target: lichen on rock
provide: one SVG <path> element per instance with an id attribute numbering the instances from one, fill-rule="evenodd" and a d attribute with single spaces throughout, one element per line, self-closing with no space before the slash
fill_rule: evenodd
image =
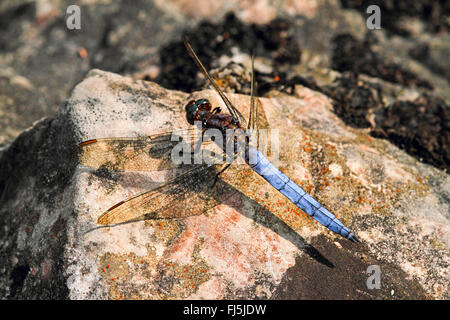
<path id="1" fill-rule="evenodd" d="M 153 186 L 153 180 L 166 177 L 152 175 L 147 172 L 100 172 L 80 164 L 74 152 L 78 143 L 95 138 L 145 136 L 188 127 L 183 108 L 189 99 L 207 97 L 214 106 L 221 106 L 220 97 L 212 90 L 203 90 L 192 94 L 164 89 L 155 83 L 133 79 L 93 69 L 77 87 L 54 118 L 41 121 L 24 133 L 0 154 L 2 190 L 1 206 L 2 228 L 0 242 L 2 247 L 1 296 L 7 298 L 132 299 L 327 298 L 360 298 L 364 299 L 419 298 L 448 299 L 449 178 L 446 173 L 418 161 L 385 140 L 369 137 L 366 130 L 347 127 L 333 112 L 329 97 L 298 85 L 293 96 L 281 93 L 271 98 L 259 98 L 270 127 L 278 130 L 280 145 L 279 168 L 322 203 L 357 234 L 364 243 L 355 245 L 337 237 L 291 204 L 261 178 L 243 165 L 234 165 L 221 176 L 220 186 L 222 195 L 213 208 L 200 215 L 188 215 L 176 219 L 146 220 L 112 226 L 98 226 L 97 219 L 104 211 L 123 200 Z M 369 290 L 366 285 L 368 265 L 379 265 L 386 276 L 381 289 Z M 229 94 L 231 100 L 244 115 L 248 114 L 249 95 Z"/>

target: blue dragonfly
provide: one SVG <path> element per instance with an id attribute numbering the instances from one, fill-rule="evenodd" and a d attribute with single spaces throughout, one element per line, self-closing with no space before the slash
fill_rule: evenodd
<path id="1" fill-rule="evenodd" d="M 248 123 L 215 82 L 206 69 L 187 40 L 183 38 L 185 46 L 195 62 L 224 102 L 228 113 L 224 113 L 219 107 L 213 109 L 211 103 L 205 98 L 189 101 L 185 108 L 187 121 L 190 125 L 201 124 L 202 128 L 200 132 L 194 128 L 178 132 L 170 132 L 142 137 L 129 137 L 94 139 L 82 142 L 79 146 L 79 162 L 92 167 L 105 168 L 120 171 L 134 170 L 145 171 L 164 170 L 169 168 L 173 169 L 173 177 L 167 181 L 118 203 L 107 210 L 98 218 L 98 224 L 103 225 L 117 224 L 148 219 L 173 218 L 202 214 L 224 199 L 219 189 L 214 187 L 220 174 L 226 171 L 236 157 L 237 140 L 244 141 L 244 158 L 247 165 L 299 208 L 328 229 L 353 242 L 359 242 L 358 238 L 329 211 L 277 168 L 255 147 L 249 143 L 247 133 L 256 131 L 259 123 L 263 122 L 263 112 L 255 101 L 254 56 L 252 59 L 250 114 Z M 179 144 L 179 140 L 173 138 L 175 134 L 188 145 L 204 146 L 219 143 L 203 138 L 209 129 L 218 130 L 224 137 L 223 142 L 231 138 L 225 133 L 234 132 L 232 136 L 234 146 L 232 160 L 221 166 L 216 163 L 208 164 L 173 164 L 173 150 Z M 218 145 L 226 153 L 224 143 Z"/>

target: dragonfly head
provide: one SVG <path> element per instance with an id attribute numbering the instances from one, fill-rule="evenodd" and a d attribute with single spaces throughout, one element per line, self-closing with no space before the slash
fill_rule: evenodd
<path id="1" fill-rule="evenodd" d="M 200 99 L 196 100 L 193 100 L 189 101 L 185 108 L 187 121 L 192 125 L 193 125 L 195 120 L 199 120 L 198 117 L 198 112 L 201 111 L 211 111 L 211 106 L 210 102 L 206 99 Z"/>

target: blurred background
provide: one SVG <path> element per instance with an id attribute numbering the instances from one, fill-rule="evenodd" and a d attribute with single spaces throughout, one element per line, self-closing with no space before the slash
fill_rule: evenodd
<path id="1" fill-rule="evenodd" d="M 73 87 L 82 80 L 88 69 L 97 68 L 143 80 L 154 81 L 166 88 L 191 92 L 206 85 L 180 39 L 183 34 L 187 36 L 207 69 L 215 69 L 220 77 L 220 70 L 231 62 L 248 68 L 252 51 L 256 54 L 255 65 L 259 96 L 269 96 L 275 92 L 294 94 L 295 85 L 305 86 L 329 96 L 336 114 L 349 126 L 367 129 L 372 136 L 389 140 L 420 160 L 447 171 L 450 166 L 450 115 L 449 111 L 450 51 L 450 2 L 426 0 L 410 1 L 302 0 L 160 0 L 146 1 L 82 0 L 78 1 L 52 0 L 2 0 L 0 4 L 0 149 L 8 145 L 24 130 L 43 117 L 52 117 L 70 94 Z M 381 13 L 381 30 L 370 30 L 367 26 L 367 6 L 377 4 Z M 72 16 L 65 11 L 72 5 L 80 7 L 80 29 L 69 29 L 66 21 Z M 234 84 L 224 89 L 248 94 L 248 84 Z"/>

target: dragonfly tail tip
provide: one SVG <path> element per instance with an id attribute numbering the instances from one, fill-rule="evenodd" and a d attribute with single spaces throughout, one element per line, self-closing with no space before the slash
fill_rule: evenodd
<path id="1" fill-rule="evenodd" d="M 354 235 L 348 240 L 350 240 L 355 243 L 360 243 L 361 241 Z"/>

